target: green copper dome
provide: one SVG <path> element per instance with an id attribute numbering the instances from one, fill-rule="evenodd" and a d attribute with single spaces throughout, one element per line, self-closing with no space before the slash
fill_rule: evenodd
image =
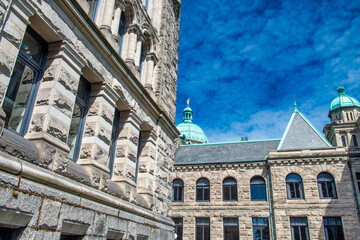
<path id="1" fill-rule="evenodd" d="M 197 125 L 193 123 L 192 118 L 193 112 L 191 108 L 189 106 L 189 101 L 187 102 L 187 106 L 183 111 L 183 123 L 179 124 L 177 127 L 181 134 L 180 136 L 187 144 L 192 143 L 206 143 L 209 141 L 208 140 L 202 129 Z"/>
<path id="2" fill-rule="evenodd" d="M 343 86 L 339 85 L 339 86 L 337 89 L 338 94 L 339 94 L 331 103 L 329 111 L 332 111 L 337 109 L 343 107 L 353 106 L 360 107 L 360 104 L 356 99 L 346 95 L 345 93 L 345 89 Z"/>

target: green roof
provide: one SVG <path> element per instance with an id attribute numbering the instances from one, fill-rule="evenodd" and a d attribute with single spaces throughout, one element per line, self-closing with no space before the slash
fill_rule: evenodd
<path id="1" fill-rule="evenodd" d="M 360 104 L 356 99 L 346 95 L 345 93 L 345 89 L 343 86 L 339 85 L 339 86 L 337 89 L 338 95 L 331 103 L 329 111 L 332 111 L 342 107 L 346 107 L 353 106 L 360 107 Z"/>
<path id="2" fill-rule="evenodd" d="M 189 139 L 197 141 L 204 143 L 205 143 L 209 142 L 205 134 L 201 128 L 197 125 L 193 123 L 192 118 L 193 112 L 191 108 L 190 108 L 188 104 L 187 106 L 183 111 L 183 123 L 179 124 L 177 127 L 181 134 L 180 137 L 181 138 L 188 142 Z"/>

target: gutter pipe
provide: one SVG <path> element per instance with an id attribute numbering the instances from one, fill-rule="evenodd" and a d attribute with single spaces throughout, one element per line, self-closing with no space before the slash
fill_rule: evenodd
<path id="1" fill-rule="evenodd" d="M 270 216 L 271 234 L 271 239 L 274 240 L 275 240 L 275 234 L 274 232 L 275 228 L 273 218 L 273 208 L 272 204 L 271 185 L 270 166 L 267 162 L 268 158 L 268 156 L 266 156 L 264 161 L 264 165 L 266 168 L 267 172 L 267 176 L 268 194 L 269 208 Z"/>

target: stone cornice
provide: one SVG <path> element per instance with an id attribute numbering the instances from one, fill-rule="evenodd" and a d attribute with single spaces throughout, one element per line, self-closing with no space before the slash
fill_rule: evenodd
<path id="1" fill-rule="evenodd" d="M 235 169 L 248 168 L 265 167 L 265 162 L 263 161 L 256 161 L 252 162 L 248 162 L 228 163 L 224 163 L 204 164 L 182 165 L 175 165 L 174 163 L 174 170 L 177 171 L 184 171 L 203 170 L 228 169 Z"/>

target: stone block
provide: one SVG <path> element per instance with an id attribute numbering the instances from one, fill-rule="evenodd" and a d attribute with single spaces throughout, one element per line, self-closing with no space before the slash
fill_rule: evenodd
<path id="1" fill-rule="evenodd" d="M 60 202 L 48 199 L 44 199 L 44 200 L 42 204 L 38 225 L 41 228 L 47 229 L 56 230 L 58 224 L 61 205 L 61 203 Z"/>

